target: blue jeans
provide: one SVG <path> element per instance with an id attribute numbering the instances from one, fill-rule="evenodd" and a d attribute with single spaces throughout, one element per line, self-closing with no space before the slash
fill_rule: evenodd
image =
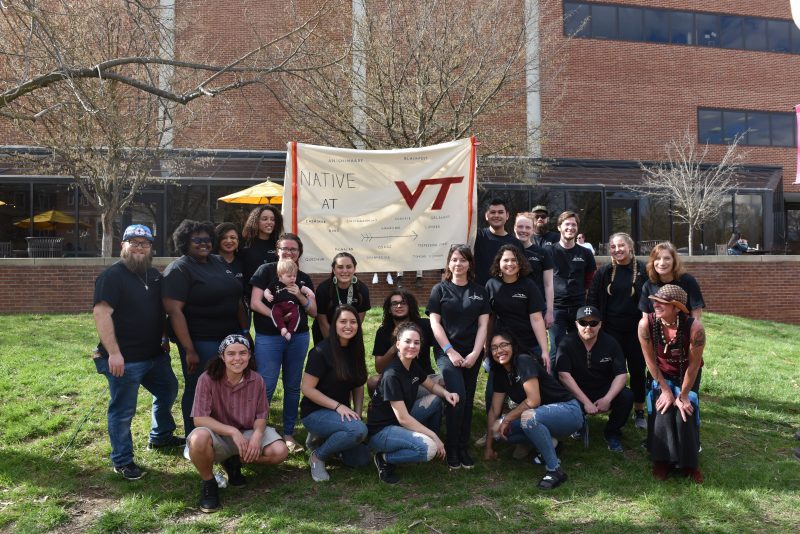
<path id="1" fill-rule="evenodd" d="M 392 464 L 427 462 L 435 457 L 436 447 L 432 439 L 422 434 L 412 431 L 400 426 L 390 425 L 382 429 L 370 438 L 368 444 L 373 451 L 385 453 L 385 460 Z"/>
<path id="2" fill-rule="evenodd" d="M 562 438 L 570 435 L 583 427 L 584 417 L 581 405 L 576 399 L 568 402 L 543 405 L 537 408 L 523 412 L 522 418 L 512 421 L 509 426 L 508 441 L 514 443 L 529 443 L 534 445 L 542 456 L 548 470 L 556 470 L 560 464 L 552 442 L 552 437 Z"/>
<path id="3" fill-rule="evenodd" d="M 270 405 L 282 370 L 283 398 L 283 435 L 293 435 L 297 417 L 300 398 L 300 385 L 309 343 L 309 331 L 298 333 L 294 333 L 289 341 L 279 335 L 265 335 L 257 333 L 255 341 L 255 355 L 258 371 L 264 379 L 266 386 L 268 401 Z"/>
<path id="4" fill-rule="evenodd" d="M 434 394 L 429 393 L 427 389 L 420 387 L 420 393 L 409 414 L 433 432 L 438 435 L 441 427 L 442 415 L 442 399 Z"/>
<path id="5" fill-rule="evenodd" d="M 169 354 L 162 354 L 156 358 L 140 362 L 126 362 L 123 376 L 115 377 L 109 373 L 107 358 L 95 358 L 94 362 L 98 373 L 106 376 L 109 384 L 110 397 L 107 415 L 107 426 L 112 449 L 111 459 L 114 466 L 121 467 L 133 463 L 133 446 L 131 432 L 131 422 L 136 410 L 139 386 L 141 385 L 153 395 L 151 421 L 150 441 L 156 443 L 171 437 L 177 426 L 170 411 L 177 395 L 178 383 L 170 364 Z"/>
<path id="6" fill-rule="evenodd" d="M 360 420 L 342 420 L 341 416 L 333 410 L 327 409 L 318 409 L 303 418 L 302 423 L 313 436 L 324 439 L 323 444 L 316 448 L 316 454 L 319 459 L 324 461 L 341 453 L 341 459 L 344 464 L 353 467 L 366 465 L 369 461 L 369 452 L 367 446 L 363 443 L 367 436 L 368 430 L 366 425 Z"/>
<path id="7" fill-rule="evenodd" d="M 185 351 L 181 344 L 177 343 L 184 380 L 184 390 L 181 401 L 181 407 L 184 424 L 184 428 L 185 436 L 188 436 L 195 427 L 191 415 L 197 383 L 200 376 L 205 370 L 208 363 L 219 356 L 218 351 L 221 340 L 192 340 L 193 345 L 199 357 L 200 361 L 194 373 L 189 374 L 187 368 L 186 356 Z"/>

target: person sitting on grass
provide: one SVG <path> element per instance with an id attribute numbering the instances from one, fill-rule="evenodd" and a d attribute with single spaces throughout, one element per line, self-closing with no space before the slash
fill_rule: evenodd
<path id="1" fill-rule="evenodd" d="M 189 456 L 202 478 L 200 509 L 205 513 L 216 512 L 220 507 L 217 482 L 213 472 L 214 462 L 221 462 L 226 473 L 229 486 L 236 488 L 246 485 L 246 480 L 241 471 L 242 463 L 279 464 L 288 457 L 288 448 L 277 432 L 266 424 L 268 419 L 268 409 L 265 384 L 261 376 L 257 373 L 249 342 L 243 335 L 233 334 L 224 338 L 219 348 L 219 357 L 209 363 L 207 369 L 199 378 L 191 414 L 196 428 L 187 437 Z"/>
<path id="2" fill-rule="evenodd" d="M 447 391 L 443 386 L 434 383 L 416 361 L 421 345 L 422 331 L 416 323 L 407 322 L 398 326 L 395 332 L 396 343 L 398 350 L 397 357 L 388 364 L 372 397 L 368 412 L 369 447 L 375 452 L 374 459 L 380 481 L 391 484 L 400 482 L 394 471 L 395 464 L 431 461 L 434 457 L 445 458 L 445 447 L 438 435 L 412 416 L 410 412 L 417 398 L 419 385 L 455 406 L 460 400 L 457 393 Z"/>
<path id="3" fill-rule="evenodd" d="M 605 413 L 609 414 L 604 434 L 609 450 L 613 452 L 623 452 L 623 447 L 621 442 L 622 430 L 631 412 L 633 404 L 633 393 L 625 385 L 627 381 L 626 361 L 621 348 L 614 338 L 601 330 L 602 325 L 600 311 L 592 306 L 586 306 L 579 309 L 576 318 L 577 332 L 566 336 L 558 348 L 556 368 L 560 382 L 582 403 L 585 414 L 590 415 Z"/>
<path id="4" fill-rule="evenodd" d="M 531 444 L 536 447 L 541 455 L 547 471 L 537 486 L 545 490 L 553 489 L 567 480 L 567 475 L 562 469 L 552 439 L 569 436 L 584 426 L 584 416 L 579 401 L 553 377 L 545 369 L 537 358 L 525 353 L 520 353 L 518 343 L 509 331 L 501 329 L 495 331 L 491 338 L 490 347 L 492 357 L 494 389 L 487 421 L 487 436 L 518 444 Z M 486 439 L 485 460 L 497 459 L 497 454 L 493 447 L 493 439 Z M 501 418 L 501 411 L 507 396 L 518 405 Z"/>
<path id="5" fill-rule="evenodd" d="M 294 285 L 297 279 L 298 267 L 295 261 L 284 259 L 277 262 L 276 270 L 277 274 L 277 280 L 263 291 L 265 299 L 272 304 L 273 312 L 272 316 L 273 322 L 287 342 L 291 340 L 291 333 L 296 331 L 299 323 L 300 316 L 299 309 L 300 303 L 296 296 L 287 291 L 287 287 Z M 314 298 L 314 293 L 309 287 L 301 287 L 300 292 L 308 299 Z"/>

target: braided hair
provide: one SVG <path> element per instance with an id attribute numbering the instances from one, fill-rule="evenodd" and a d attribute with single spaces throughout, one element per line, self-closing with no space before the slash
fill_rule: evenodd
<path id="1" fill-rule="evenodd" d="M 634 243 L 632 238 L 627 233 L 619 232 L 610 236 L 609 241 L 609 248 L 615 238 L 620 238 L 627 244 L 631 254 L 632 281 L 631 286 L 631 297 L 635 296 L 635 288 L 637 279 L 639 275 L 637 262 L 634 251 Z M 611 279 L 606 289 L 609 296 L 612 294 L 612 285 L 616 275 L 617 266 L 618 264 L 615 258 L 612 255 L 611 260 L 612 266 Z"/>

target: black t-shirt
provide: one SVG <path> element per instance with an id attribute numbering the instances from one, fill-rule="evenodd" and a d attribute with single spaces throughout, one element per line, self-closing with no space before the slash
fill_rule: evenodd
<path id="1" fill-rule="evenodd" d="M 430 348 L 435 345 L 435 339 L 428 319 L 420 318 L 416 323 L 421 327 L 423 334 L 421 341 L 420 350 L 417 360 L 418 363 L 428 375 L 436 373 L 431 363 Z M 396 325 L 392 324 L 388 326 L 382 324 L 375 333 L 374 345 L 372 353 L 375 356 L 383 356 L 394 345 L 395 341 L 392 336 L 395 326 Z"/>
<path id="2" fill-rule="evenodd" d="M 277 262 L 261 265 L 250 280 L 250 284 L 261 289 L 267 289 L 273 282 L 278 281 L 277 270 Z M 257 312 L 253 314 L 253 322 L 257 333 L 264 335 L 270 335 L 275 336 L 280 335 L 280 331 L 275 325 L 272 319 Z M 310 277 L 302 271 L 298 271 L 296 281 L 298 288 L 307 287 L 313 291 L 313 283 Z M 308 332 L 307 317 L 304 306 L 299 306 L 300 313 L 300 317 L 296 333 Z M 271 308 L 271 304 L 262 298 L 265 305 Z"/>
<path id="3" fill-rule="evenodd" d="M 575 397 L 559 382 L 549 374 L 537 359 L 527 354 L 521 354 L 517 356 L 516 361 L 510 372 L 495 363 L 493 377 L 494 393 L 504 393 L 513 401 L 518 404 L 523 402 L 527 397 L 523 387 L 525 382 L 533 378 L 538 378 L 541 405 L 572 401 Z"/>
<path id="4" fill-rule="evenodd" d="M 191 339 L 221 339 L 230 334 L 241 331 L 238 314 L 243 292 L 241 283 L 237 281 L 227 263 L 218 256 L 210 255 L 205 263 L 200 263 L 190 256 L 184 255 L 168 265 L 164 271 L 163 296 L 172 299 L 184 302 L 183 312 L 186 318 Z"/>
<path id="5" fill-rule="evenodd" d="M 554 266 L 551 253 L 549 249 L 533 244 L 525 249 L 523 253 L 527 260 L 531 268 L 531 272 L 529 276 L 536 284 L 542 296 L 545 297 L 544 280 L 544 271 L 555 269 Z"/>
<path id="6" fill-rule="evenodd" d="M 286 285 L 278 280 L 274 280 L 269 286 L 268 288 L 273 297 L 271 304 L 273 304 L 280 302 L 293 302 L 300 305 L 299 300 L 296 296 L 286 290 Z"/>
<path id="7" fill-rule="evenodd" d="M 234 256 L 233 261 L 229 263 L 220 255 L 219 256 L 221 260 L 227 264 L 228 268 L 236 279 L 245 287 L 243 272 L 243 263 L 239 254 Z"/>
<path id="8" fill-rule="evenodd" d="M 349 289 L 340 289 L 330 278 L 320 283 L 315 294 L 317 306 L 317 315 L 325 314 L 331 327 L 335 310 L 339 305 L 348 303 L 348 295 Z M 368 287 L 359 280 L 353 287 L 352 299 L 350 303 L 359 313 L 368 311 L 371 307 Z M 313 334 L 315 342 L 320 341 L 323 337 L 316 318 L 312 324 Z"/>
<path id="9" fill-rule="evenodd" d="M 487 227 L 478 230 L 474 247 L 475 276 L 475 281 L 482 286 L 483 286 L 490 277 L 490 268 L 498 251 L 503 245 L 510 244 L 516 246 L 522 251 L 524 248 L 519 240 L 513 234 L 508 233 L 504 236 L 497 236 Z"/>
<path id="10" fill-rule="evenodd" d="M 128 362 L 137 362 L 157 357 L 163 352 L 161 346 L 164 324 L 164 313 L 161 300 L 161 274 L 151 266 L 144 275 L 135 274 L 120 261 L 105 269 L 96 279 L 93 303 L 97 304 L 104 301 L 113 309 L 112 318 L 115 336 L 124 360 Z M 100 343 L 97 347 L 104 357 L 108 357 L 108 351 Z"/>
<path id="11" fill-rule="evenodd" d="M 699 285 L 694 277 L 688 273 L 682 275 L 678 280 L 674 280 L 668 283 L 681 287 L 687 294 L 688 299 L 687 304 L 687 308 L 691 311 L 695 309 L 700 309 L 705 307 L 705 303 Z M 643 312 L 650 313 L 654 313 L 653 302 L 648 297 L 655 294 L 665 284 L 661 283 L 655 283 L 648 279 L 642 286 L 641 297 L 639 303 L 639 310 Z"/>
<path id="12" fill-rule="evenodd" d="M 647 276 L 644 263 L 636 260 L 637 278 L 634 285 L 633 280 L 633 261 L 627 265 L 617 265 L 616 274 L 612 283 L 611 276 L 613 268 L 611 264 L 606 264 L 599 269 L 592 281 L 588 296 L 587 303 L 600 309 L 603 326 L 617 330 L 630 330 L 635 328 L 641 318 L 641 313 L 638 307 L 642 286 Z M 609 283 L 611 286 L 609 294 Z"/>
<path id="13" fill-rule="evenodd" d="M 590 400 L 595 401 L 607 393 L 613 381 L 618 375 L 627 373 L 625 358 L 621 348 L 615 339 L 601 330 L 593 347 L 588 353 L 582 341 L 577 333 L 568 334 L 561 342 L 558 348 L 556 367 L 557 372 L 569 372 L 582 391 Z M 587 356 L 591 362 L 591 369 L 587 365 Z"/>
<path id="14" fill-rule="evenodd" d="M 276 242 L 274 239 L 263 240 L 258 238 L 254 238 L 249 247 L 241 249 L 239 256 L 242 258 L 243 272 L 243 278 L 247 286 L 253 275 L 260 266 L 267 263 L 273 263 L 278 261 L 278 256 Z M 249 301 L 249 293 L 247 297 Z"/>
<path id="15" fill-rule="evenodd" d="M 541 247 L 550 247 L 554 245 L 559 242 L 561 237 L 559 232 L 553 231 L 548 231 L 543 235 L 538 235 L 534 234 L 532 237 L 533 243 Z"/>
<path id="16" fill-rule="evenodd" d="M 419 386 L 425 381 L 428 376 L 416 360 L 412 361 L 409 369 L 405 369 L 399 358 L 394 358 L 382 374 L 381 379 L 372 396 L 368 411 L 368 427 L 369 435 L 373 435 L 385 427 L 393 425 L 400 426 L 391 406 L 391 401 L 403 401 L 408 411 L 410 412 L 417 397 Z"/>
<path id="17" fill-rule="evenodd" d="M 351 398 L 351 390 L 364 385 L 354 379 L 342 380 L 337 377 L 333 353 L 328 338 L 315 346 L 309 353 L 304 372 L 319 379 L 316 389 L 330 398 L 348 407 L 352 407 Z M 303 397 L 300 406 L 302 418 L 315 411 L 323 408 L 306 397 Z M 342 347 L 342 352 L 348 364 L 349 374 L 352 378 L 355 374 L 355 364 L 350 347 Z"/>
<path id="18" fill-rule="evenodd" d="M 473 350 L 475 339 L 479 326 L 479 316 L 490 313 L 489 298 L 485 288 L 472 281 L 463 286 L 459 286 L 448 280 L 444 280 L 433 287 L 425 314 L 438 313 L 441 317 L 441 322 L 449 341 L 458 352 L 464 357 Z M 437 359 L 442 352 L 437 343 L 434 348 Z"/>
<path id="19" fill-rule="evenodd" d="M 544 311 L 546 307 L 544 300 L 536 285 L 531 279 L 526 277 L 511 283 L 504 283 L 501 279 L 493 278 L 487 282 L 486 288 L 490 301 L 491 309 L 495 317 L 493 326 L 508 328 L 517 338 L 522 345 L 523 350 L 531 350 L 538 345 L 530 320 L 530 314 Z"/>
<path id="20" fill-rule="evenodd" d="M 594 256 L 590 250 L 578 245 L 565 249 L 559 242 L 551 247 L 554 265 L 554 307 L 559 308 L 579 307 L 585 304 L 585 292 L 587 288 L 585 284 L 586 273 L 596 271 L 596 265 Z"/>

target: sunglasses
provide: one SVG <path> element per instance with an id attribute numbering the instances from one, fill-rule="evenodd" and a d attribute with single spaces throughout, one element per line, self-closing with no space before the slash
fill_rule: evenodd
<path id="1" fill-rule="evenodd" d="M 590 327 L 595 327 L 599 325 L 601 321 L 595 320 L 588 321 L 584 320 L 577 320 L 578 324 L 583 327 L 589 326 Z"/>
<path id="2" fill-rule="evenodd" d="M 210 237 L 193 237 L 190 239 L 192 243 L 197 245 L 204 244 L 212 243 L 212 238 Z"/>

